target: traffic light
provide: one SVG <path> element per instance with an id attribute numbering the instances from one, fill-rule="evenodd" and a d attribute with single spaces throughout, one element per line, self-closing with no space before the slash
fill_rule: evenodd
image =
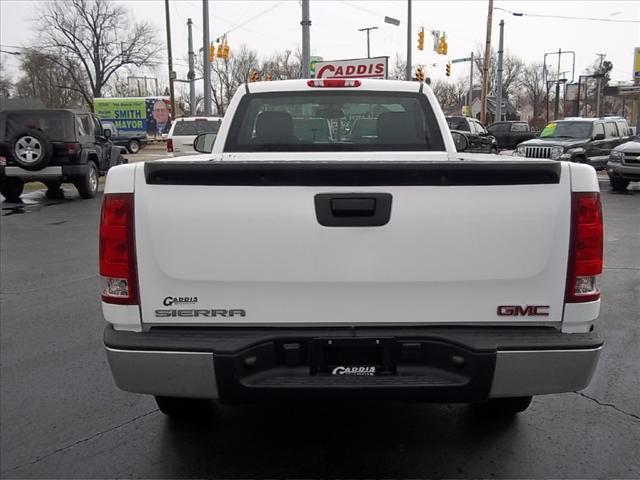
<path id="1" fill-rule="evenodd" d="M 268 81 L 272 81 L 273 79 L 273 77 L 271 73 L 268 73 L 266 76 L 266 80 Z"/>
<path id="2" fill-rule="evenodd" d="M 219 43 L 217 47 L 217 54 L 216 54 L 218 58 L 223 58 L 223 50 L 224 48 L 222 43 Z"/>
<path id="3" fill-rule="evenodd" d="M 424 71 L 422 66 L 418 66 L 416 69 L 416 74 L 415 76 L 416 80 L 421 82 L 424 81 L 425 76 Z"/>
<path id="4" fill-rule="evenodd" d="M 418 33 L 418 47 L 417 45 L 418 50 L 423 50 L 424 48 L 424 37 L 425 33 L 424 32 L 424 27 L 423 29 L 422 27 Z"/>
<path id="5" fill-rule="evenodd" d="M 250 74 L 249 81 L 250 82 L 257 82 L 259 79 L 259 72 L 256 70 L 252 70 Z"/>
<path id="6" fill-rule="evenodd" d="M 214 45 L 210 45 L 209 48 L 209 61 L 210 63 L 214 61 L 215 57 L 215 50 L 216 50 Z"/>
<path id="7" fill-rule="evenodd" d="M 447 77 L 450 77 L 451 75 L 451 64 L 447 62 L 445 72 Z"/>
<path id="8" fill-rule="evenodd" d="M 438 45 L 436 50 L 438 54 L 445 55 L 448 53 L 448 44 L 446 40 L 446 36 L 444 32 L 443 32 L 441 36 L 439 38 Z"/>
<path id="9" fill-rule="evenodd" d="M 227 60 L 229 59 L 230 49 L 229 45 L 227 44 L 226 40 L 225 40 L 223 48 L 223 57 L 226 61 Z"/>

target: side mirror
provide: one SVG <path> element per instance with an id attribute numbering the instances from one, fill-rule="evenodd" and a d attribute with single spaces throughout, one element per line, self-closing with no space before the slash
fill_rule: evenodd
<path id="1" fill-rule="evenodd" d="M 453 139 L 457 152 L 464 152 L 468 147 L 468 140 L 466 136 L 458 132 L 451 132 Z"/>
<path id="2" fill-rule="evenodd" d="M 602 133 L 596 133 L 593 139 L 596 140 L 603 140 L 605 137 L 606 136 Z"/>
<path id="3" fill-rule="evenodd" d="M 194 150 L 200 153 L 211 153 L 213 148 L 214 143 L 217 136 L 217 134 L 213 133 L 204 133 L 197 136 L 193 142 L 193 146 Z"/>
<path id="4" fill-rule="evenodd" d="M 107 128 L 104 128 L 103 131 L 103 136 L 108 139 L 109 138 L 112 136 L 112 132 L 111 129 Z"/>

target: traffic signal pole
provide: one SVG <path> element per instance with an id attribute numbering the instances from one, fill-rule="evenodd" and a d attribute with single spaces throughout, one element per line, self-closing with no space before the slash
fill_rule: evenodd
<path id="1" fill-rule="evenodd" d="M 205 116 L 211 116 L 211 68 L 209 60 L 209 48 L 210 44 L 209 29 L 209 21 L 208 0 L 203 0 L 203 69 L 204 91 L 204 112 Z"/>
<path id="2" fill-rule="evenodd" d="M 193 22 L 189 17 L 187 22 L 188 30 L 188 52 L 189 70 L 187 76 L 189 83 L 190 109 L 190 115 L 195 116 L 196 112 L 196 108 L 195 71 L 195 57 L 193 49 L 193 45 L 192 28 Z"/>
<path id="3" fill-rule="evenodd" d="M 171 108 L 171 113 L 172 119 L 175 119 L 175 109 L 174 86 L 174 82 L 175 72 L 173 71 L 171 38 L 169 4 L 169 0 L 165 0 L 166 33 L 167 37 L 168 62 L 169 76 L 169 88 Z"/>
<path id="4" fill-rule="evenodd" d="M 300 23 L 302 27 L 302 78 L 309 78 L 310 76 L 309 72 L 310 62 L 310 24 L 311 26 L 309 7 L 309 0 L 301 0 L 302 12 L 302 20 Z"/>
<path id="5" fill-rule="evenodd" d="M 411 27 L 411 0 L 408 0 L 407 21 L 407 53 L 405 73 L 405 80 L 410 81 L 412 78 L 412 58 L 411 56 L 412 50 Z"/>
<path id="6" fill-rule="evenodd" d="M 481 123 L 486 124 L 487 116 L 487 97 L 489 69 L 491 54 L 491 38 L 492 24 L 493 4 L 493 0 L 489 0 L 488 7 L 486 39 L 485 54 L 483 60 L 483 73 L 481 99 L 481 117 L 480 119 Z"/>
<path id="7" fill-rule="evenodd" d="M 474 55 L 473 50 L 470 55 L 470 79 L 469 90 L 468 101 L 469 115 L 471 118 L 471 106 L 473 98 L 473 79 L 474 59 Z"/>
<path id="8" fill-rule="evenodd" d="M 496 89 L 496 116 L 495 121 L 500 122 L 502 119 L 502 100 L 503 78 L 503 53 L 504 31 L 504 20 L 501 20 L 499 24 L 500 30 L 499 40 L 498 61 L 497 73 L 498 73 Z"/>

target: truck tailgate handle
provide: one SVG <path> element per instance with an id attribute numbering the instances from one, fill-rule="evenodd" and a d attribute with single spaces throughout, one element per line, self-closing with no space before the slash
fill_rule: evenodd
<path id="1" fill-rule="evenodd" d="M 368 217 L 373 216 L 375 212 L 376 202 L 375 198 L 356 198 L 331 198 L 330 203 L 332 213 L 336 217 Z"/>
<path id="2" fill-rule="evenodd" d="M 387 224 L 390 219 L 392 195 L 388 193 L 324 193 L 315 195 L 315 209 L 318 223 L 324 226 L 335 227 L 356 227 L 379 226 Z"/>

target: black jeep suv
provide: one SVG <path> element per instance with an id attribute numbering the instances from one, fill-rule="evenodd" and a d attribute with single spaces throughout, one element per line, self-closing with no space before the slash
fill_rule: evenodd
<path id="1" fill-rule="evenodd" d="M 584 163 L 588 163 L 598 170 L 603 170 L 607 163 L 611 150 L 617 146 L 629 140 L 632 134 L 626 121 L 619 117 L 591 118 L 580 118 L 576 117 L 550 122 L 541 132 L 539 137 L 523 142 L 518 145 L 514 155 L 532 158 L 546 158 Z"/>
<path id="2" fill-rule="evenodd" d="M 64 109 L 50 109 L 26 110 L 8 110 L 0 112 L 0 193 L 9 201 L 14 202 L 19 201 L 25 182 L 38 181 L 43 182 L 48 188 L 47 195 L 56 197 L 62 195 L 61 184 L 67 182 L 73 183 L 83 199 L 94 198 L 97 192 L 99 176 L 105 174 L 110 167 L 127 161 L 122 157 L 122 148 L 113 145 L 109 138 L 112 132 L 103 128 L 98 118 L 91 113 Z"/>

